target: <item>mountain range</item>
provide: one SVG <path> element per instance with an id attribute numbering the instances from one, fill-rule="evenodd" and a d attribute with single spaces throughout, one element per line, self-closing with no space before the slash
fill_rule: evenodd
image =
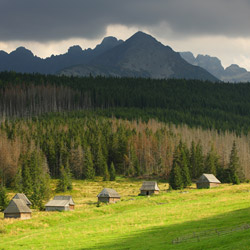
<path id="1" fill-rule="evenodd" d="M 193 65 L 199 66 L 205 69 L 213 75 L 222 81 L 227 82 L 250 82 L 250 72 L 249 72 L 245 69 L 240 67 L 236 64 L 233 64 L 226 68 L 223 67 L 220 60 L 216 57 L 212 57 L 208 55 L 203 55 L 199 54 L 196 58 L 191 52 L 180 52 L 180 55 L 188 62 Z"/>
<path id="2" fill-rule="evenodd" d="M 57 74 L 71 76 L 86 76 L 91 75 L 95 76 L 99 75 L 121 77 L 140 77 L 161 79 L 176 78 L 194 79 L 216 81 L 220 80 L 237 82 L 238 81 L 248 81 L 250 73 L 236 65 L 232 65 L 226 69 L 223 68 L 219 59 L 208 56 L 199 55 L 195 58 L 191 52 L 176 52 L 169 47 L 162 44 L 151 36 L 142 32 L 138 32 L 125 41 L 119 40 L 114 37 L 105 37 L 102 42 L 93 49 L 87 49 L 83 50 L 79 45 L 73 46 L 68 49 L 67 53 L 50 57 L 43 59 L 36 56 L 29 50 L 23 47 L 18 48 L 9 54 L 0 50 L 0 71 L 13 71 L 25 73 Z"/>

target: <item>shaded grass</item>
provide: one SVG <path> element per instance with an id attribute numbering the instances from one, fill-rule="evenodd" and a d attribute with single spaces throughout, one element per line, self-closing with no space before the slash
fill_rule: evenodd
<path id="1" fill-rule="evenodd" d="M 216 189 L 198 190 L 193 188 L 182 191 L 166 192 L 168 186 L 165 182 L 159 185 L 162 192 L 159 196 L 143 197 L 138 196 L 141 181 L 120 179 L 115 182 L 97 182 L 75 181 L 72 193 L 77 209 L 73 212 L 34 212 L 32 220 L 22 221 L 10 219 L 4 220 L 0 217 L 0 248 L 7 249 L 109 249 L 180 249 L 249 249 L 250 241 L 250 231 L 234 232 L 232 234 L 219 237 L 215 236 L 198 242 L 186 242 L 174 245 L 171 240 L 196 232 L 218 229 L 230 228 L 250 222 L 250 184 L 243 184 L 239 186 L 225 185 Z M 97 195 L 103 187 L 113 187 L 122 195 L 122 201 L 116 204 L 110 205 L 103 204 L 96 208 Z"/>

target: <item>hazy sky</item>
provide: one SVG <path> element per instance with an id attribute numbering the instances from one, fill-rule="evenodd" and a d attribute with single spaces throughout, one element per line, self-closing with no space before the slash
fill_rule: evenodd
<path id="1" fill-rule="evenodd" d="M 20 46 L 24 46 L 40 57 L 44 57 L 56 54 L 65 53 L 70 46 L 78 44 L 83 48 L 94 47 L 106 36 L 113 36 L 124 40 L 139 30 L 149 33 L 155 37 L 164 44 L 170 46 L 176 51 L 192 51 L 195 55 L 199 53 L 219 57 L 222 61 L 223 66 L 228 66 L 232 63 L 236 63 L 250 70 L 250 0 L 124 0 L 0 0 L 0 49 L 9 52 Z"/>

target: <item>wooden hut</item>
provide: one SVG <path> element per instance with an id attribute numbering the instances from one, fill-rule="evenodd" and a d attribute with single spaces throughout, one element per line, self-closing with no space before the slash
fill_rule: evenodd
<path id="1" fill-rule="evenodd" d="M 205 188 L 210 188 L 219 186 L 222 183 L 212 174 L 202 174 L 202 175 L 198 180 L 196 183 L 198 189 Z"/>
<path id="2" fill-rule="evenodd" d="M 4 211 L 4 218 L 15 218 L 26 219 L 30 219 L 31 217 L 31 211 L 30 209 L 22 199 L 12 199 L 9 204 L 7 208 Z"/>
<path id="3" fill-rule="evenodd" d="M 120 200 L 121 197 L 120 196 L 115 190 L 109 188 L 105 188 L 97 195 L 99 203 L 100 202 L 111 203 L 115 203 Z"/>
<path id="4" fill-rule="evenodd" d="M 157 182 L 153 181 L 147 181 L 143 182 L 143 183 L 140 189 L 140 195 L 144 195 L 159 194 L 160 189 L 159 188 L 157 184 Z"/>
<path id="5" fill-rule="evenodd" d="M 21 193 L 17 193 L 13 198 L 14 199 L 21 199 L 25 202 L 28 207 L 30 207 L 32 204 L 28 198 L 27 198 L 25 194 Z"/>
<path id="6" fill-rule="evenodd" d="M 51 199 L 45 206 L 45 210 L 48 211 L 70 211 L 74 210 L 74 208 L 75 204 L 72 198 L 72 196 L 55 196 L 52 201 Z"/>

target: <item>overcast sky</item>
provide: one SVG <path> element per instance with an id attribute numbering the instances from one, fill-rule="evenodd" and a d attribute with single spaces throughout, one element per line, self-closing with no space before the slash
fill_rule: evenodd
<path id="1" fill-rule="evenodd" d="M 0 0 L 0 49 L 9 52 L 20 46 L 24 46 L 40 57 L 45 57 L 54 54 L 65 53 L 70 46 L 78 44 L 83 48 L 94 47 L 106 36 L 113 36 L 125 40 L 138 30 L 149 33 L 164 44 L 170 46 L 176 51 L 192 51 L 195 55 L 199 53 L 219 57 L 222 61 L 223 67 L 235 63 L 250 70 L 250 0 L 124 0 Z"/>

